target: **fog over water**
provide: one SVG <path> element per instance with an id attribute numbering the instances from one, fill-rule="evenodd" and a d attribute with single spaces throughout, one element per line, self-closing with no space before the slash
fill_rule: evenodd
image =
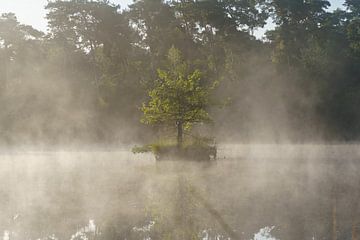
<path id="1" fill-rule="evenodd" d="M 350 239 L 354 231 L 353 224 L 358 224 L 358 204 L 360 193 L 358 188 L 360 179 L 358 175 L 360 150 L 358 145 L 228 145 L 219 147 L 219 158 L 216 162 L 206 163 L 169 161 L 156 162 L 151 154 L 134 155 L 127 151 L 87 152 L 31 152 L 5 153 L 1 155 L 0 168 L 0 202 L 2 209 L 0 216 L 0 231 L 4 233 L 3 239 L 162 239 L 188 239 L 192 236 L 200 236 L 205 239 L 331 239 L 335 233 L 339 239 Z"/>
<path id="2" fill-rule="evenodd" d="M 34 1 L 0 0 L 0 9 L 0 56 L 0 240 L 116 240 L 360 240 L 360 110 L 360 0 L 135 0 L 126 8 L 121 8 L 116 0 L 48 0 L 40 11 L 46 14 L 47 30 L 27 24 L 21 13 L 5 6 L 20 5 L 30 17 L 36 17 L 27 4 L 35 8 Z M 262 29 L 269 29 L 261 40 L 256 33 Z"/>

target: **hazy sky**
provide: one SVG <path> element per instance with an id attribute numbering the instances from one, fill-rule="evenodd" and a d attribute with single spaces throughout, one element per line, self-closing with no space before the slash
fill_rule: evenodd
<path id="1" fill-rule="evenodd" d="M 12 12 L 16 14 L 20 22 L 26 24 L 31 25 L 37 29 L 45 31 L 46 29 L 46 21 L 43 17 L 46 15 L 46 11 L 44 9 L 45 4 L 46 6 L 47 0 L 0 0 L 0 13 L 8 12 Z M 331 10 L 342 6 L 344 0 L 329 0 L 332 4 Z M 123 8 L 133 1 L 131 0 L 112 0 L 113 3 L 120 4 L 122 8 Z"/>
<path id="2" fill-rule="evenodd" d="M 47 0 L 0 0 L 0 13 L 11 12 L 15 13 L 19 21 L 26 24 L 31 25 L 36 28 L 45 31 L 46 29 L 47 22 L 44 18 L 46 14 L 44 7 L 47 3 Z M 133 1 L 131 0 L 112 0 L 111 2 L 118 4 L 123 8 Z"/>

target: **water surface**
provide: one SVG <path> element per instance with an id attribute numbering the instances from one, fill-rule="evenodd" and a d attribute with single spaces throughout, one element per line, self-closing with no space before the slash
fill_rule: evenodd
<path id="1" fill-rule="evenodd" d="M 259 232 L 271 239 L 269 232 L 275 239 L 334 239 L 350 239 L 356 233 L 359 222 L 359 212 L 360 182 L 359 169 L 360 152 L 358 145 L 220 145 L 219 158 L 216 162 L 207 163 L 166 161 L 157 163 L 151 155 L 134 155 L 126 150 L 90 152 L 30 152 L 2 153 L 0 164 L 0 229 L 4 234 L 4 240 L 11 239 L 174 239 L 254 239 L 255 233 Z M 255 239 L 267 239 L 260 238 L 259 233 Z"/>

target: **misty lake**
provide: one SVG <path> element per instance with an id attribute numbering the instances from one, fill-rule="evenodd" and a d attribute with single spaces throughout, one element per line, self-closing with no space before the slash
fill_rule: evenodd
<path id="1" fill-rule="evenodd" d="M 358 231 L 360 217 L 359 213 L 360 181 L 359 169 L 360 149 L 358 145 L 226 145 L 219 147 L 219 160 L 208 163 L 167 161 L 157 163 L 151 155 L 134 155 L 126 149 L 113 151 L 69 152 L 62 151 L 52 152 L 22 152 L 2 153 L 0 164 L 0 229 L 4 240 L 27 239 L 213 239 L 353 239 Z"/>

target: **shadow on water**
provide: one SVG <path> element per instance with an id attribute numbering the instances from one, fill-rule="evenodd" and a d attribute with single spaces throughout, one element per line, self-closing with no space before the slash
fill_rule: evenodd
<path id="1" fill-rule="evenodd" d="M 171 161 L 156 162 L 150 155 L 133 155 L 127 152 L 115 152 L 69 153 L 65 152 L 10 154 L 2 154 L 0 164 L 0 229 L 3 233 L 3 240 L 20 239 L 228 239 L 300 239 L 357 239 L 359 220 L 359 158 L 358 146 L 264 145 L 230 145 L 223 147 L 219 153 L 219 160 L 211 163 Z"/>

